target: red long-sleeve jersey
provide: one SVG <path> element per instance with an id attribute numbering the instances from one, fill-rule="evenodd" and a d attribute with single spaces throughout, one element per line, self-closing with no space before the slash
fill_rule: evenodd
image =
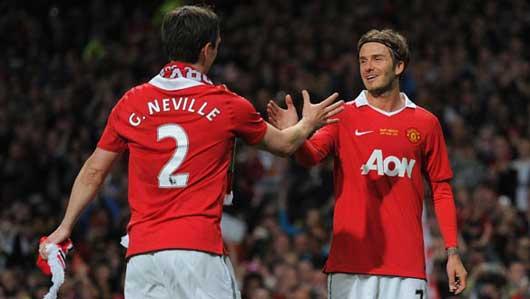
<path id="1" fill-rule="evenodd" d="M 400 110 L 389 113 L 370 106 L 363 91 L 356 100 L 345 105 L 345 110 L 338 115 L 340 122 L 320 128 L 296 153 L 297 160 L 308 166 L 318 163 L 331 154 L 334 158 L 334 176 L 336 200 L 334 209 L 333 236 L 330 252 L 324 271 L 333 272 L 399 276 L 425 279 L 424 245 L 421 220 L 424 192 L 423 179 L 431 182 L 434 190 L 435 210 L 447 247 L 456 246 L 456 213 L 451 189 L 448 182 L 453 177 L 440 124 L 435 116 L 408 99 L 405 94 L 400 94 L 407 104 Z"/>

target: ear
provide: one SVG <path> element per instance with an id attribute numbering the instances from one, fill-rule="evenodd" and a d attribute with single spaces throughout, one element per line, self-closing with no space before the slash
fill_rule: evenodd
<path id="1" fill-rule="evenodd" d="M 203 48 L 203 49 L 205 52 L 205 54 L 210 54 L 214 49 L 215 51 L 215 46 L 210 42 L 208 42 Z"/>
<path id="2" fill-rule="evenodd" d="M 198 58 L 198 62 L 201 63 L 205 62 L 206 60 L 206 56 L 207 58 L 210 54 L 212 50 L 212 45 L 209 41 L 201 50 Z"/>
<path id="3" fill-rule="evenodd" d="M 400 76 L 404 71 L 405 67 L 405 63 L 402 61 L 398 61 L 394 68 L 394 71 L 396 76 Z"/>

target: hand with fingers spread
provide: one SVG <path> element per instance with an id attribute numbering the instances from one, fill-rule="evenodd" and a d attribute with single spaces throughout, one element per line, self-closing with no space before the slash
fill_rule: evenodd
<path id="1" fill-rule="evenodd" d="M 306 140 L 315 130 L 324 125 L 338 122 L 338 119 L 331 118 L 343 110 L 343 101 L 333 102 L 338 98 L 338 93 L 334 93 L 320 103 L 316 104 L 312 104 L 310 100 L 309 94 L 305 89 L 302 92 L 304 103 L 303 108 L 302 119 L 298 122 L 298 117 L 290 96 L 286 96 L 287 109 L 283 109 L 274 103 L 269 103 L 268 108 L 271 123 L 260 145 L 263 148 L 279 155 L 286 156 L 292 155 Z"/>
<path id="2" fill-rule="evenodd" d="M 302 94 L 304 100 L 303 111 L 303 120 L 309 122 L 311 126 L 315 129 L 324 125 L 334 123 L 338 121 L 338 119 L 332 119 L 331 117 L 342 111 L 344 101 L 333 102 L 338 98 L 338 93 L 333 94 L 320 103 L 316 104 L 311 104 L 309 93 L 303 89 Z M 284 98 L 288 109 L 284 109 L 280 107 L 273 101 L 268 102 L 267 110 L 269 117 L 269 121 L 272 125 L 281 130 L 294 126 L 298 121 L 298 117 L 297 112 L 290 95 L 288 95 Z"/>
<path id="3" fill-rule="evenodd" d="M 269 122 L 278 129 L 282 130 L 295 125 L 298 121 L 298 117 L 296 109 L 293 103 L 292 97 L 290 95 L 286 95 L 285 100 L 286 106 L 287 104 L 287 109 L 280 108 L 276 102 L 272 100 L 268 103 L 267 107 L 267 111 L 269 118 Z"/>
<path id="4" fill-rule="evenodd" d="M 327 124 L 330 124 L 338 122 L 338 119 L 332 117 L 343 110 L 344 101 L 340 101 L 334 102 L 338 97 L 338 93 L 334 93 L 321 102 L 317 104 L 311 104 L 309 93 L 305 90 L 303 90 L 302 93 L 304 104 L 303 102 L 302 121 L 307 121 L 309 125 L 316 129 Z"/>
<path id="5" fill-rule="evenodd" d="M 447 271 L 449 283 L 449 291 L 455 294 L 460 294 L 466 288 L 467 276 L 467 272 L 462 263 L 460 258 L 458 254 L 449 254 L 447 264 Z"/>

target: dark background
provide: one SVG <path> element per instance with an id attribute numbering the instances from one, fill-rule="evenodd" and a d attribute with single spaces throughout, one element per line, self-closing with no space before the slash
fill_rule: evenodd
<path id="1" fill-rule="evenodd" d="M 283 101 L 284 93 L 292 93 L 299 105 L 299 90 L 306 88 L 316 100 L 338 90 L 341 99 L 352 100 L 362 89 L 356 58 L 356 42 L 368 29 L 392 27 L 408 38 L 413 57 L 400 86 L 415 103 L 437 114 L 444 128 L 455 175 L 453 184 L 458 213 L 462 257 L 470 275 L 469 287 L 461 298 L 529 298 L 530 246 L 529 224 L 530 142 L 530 4 L 526 1 L 382 1 L 270 1 L 219 1 L 212 4 L 222 19 L 222 42 L 219 55 L 210 76 L 215 83 L 224 84 L 249 99 L 264 116 L 267 101 L 272 98 Z M 161 11 L 190 1 L 4 1 L 0 3 L 0 235 L 0 298 L 42 298 L 50 282 L 34 267 L 39 237 L 50 233 L 62 218 L 71 186 L 84 160 L 94 149 L 111 108 L 126 90 L 153 77 L 166 62 L 159 37 Z M 228 242 L 244 298 L 304 299 L 326 298 L 326 281 L 321 269 L 329 247 L 332 208 L 331 161 L 307 171 L 288 161 L 242 145 L 237 157 L 235 206 L 226 209 L 238 227 L 247 227 L 244 239 Z M 128 220 L 126 164 L 124 159 L 115 167 L 99 196 L 82 216 L 73 235 L 75 250 L 69 256 L 69 273 L 60 298 L 122 298 L 125 263 L 119 241 Z M 430 298 L 448 298 L 444 250 L 427 193 L 425 227 L 428 263 Z"/>

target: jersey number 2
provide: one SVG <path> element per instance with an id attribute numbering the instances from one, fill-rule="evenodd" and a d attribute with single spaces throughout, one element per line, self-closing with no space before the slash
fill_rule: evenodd
<path id="1" fill-rule="evenodd" d="M 173 174 L 181 165 L 185 158 L 187 153 L 189 144 L 187 135 L 184 129 L 180 126 L 176 124 L 168 124 L 157 127 L 157 140 L 159 143 L 162 139 L 169 138 L 173 138 L 176 143 L 176 149 L 171 158 L 162 168 L 158 176 L 158 182 L 159 188 L 183 188 L 187 186 L 189 174 L 187 173 L 181 173 Z"/>

